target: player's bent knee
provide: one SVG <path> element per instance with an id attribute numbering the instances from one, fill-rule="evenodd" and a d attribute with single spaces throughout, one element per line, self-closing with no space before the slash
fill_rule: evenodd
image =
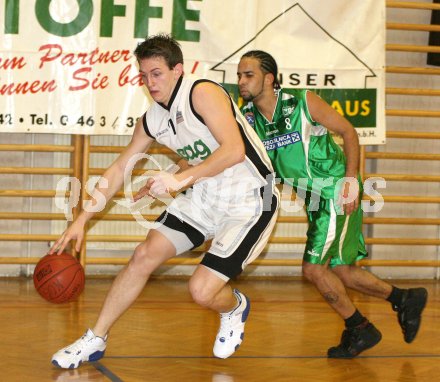
<path id="1" fill-rule="evenodd" d="M 214 296 L 208 289 L 203 287 L 203 283 L 196 279 L 192 278 L 191 277 L 189 284 L 189 290 L 192 297 L 195 303 L 204 307 L 209 307 L 212 303 Z"/>
<path id="2" fill-rule="evenodd" d="M 304 277 L 308 280 L 312 282 L 317 278 L 320 277 L 322 273 L 325 269 L 325 267 L 319 264 L 314 264 L 306 262 L 303 262 L 302 271 Z"/>
<path id="3" fill-rule="evenodd" d="M 142 272 L 150 273 L 156 269 L 160 264 L 158 261 L 157 256 L 154 256 L 154 252 L 148 242 L 143 242 L 136 247 L 132 256 L 129 263 L 129 267 L 133 267 L 137 269 Z"/>

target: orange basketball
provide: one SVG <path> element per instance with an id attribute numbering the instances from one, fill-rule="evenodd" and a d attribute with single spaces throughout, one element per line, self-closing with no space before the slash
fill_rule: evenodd
<path id="1" fill-rule="evenodd" d="M 55 254 L 42 257 L 36 266 L 33 275 L 34 286 L 39 294 L 48 301 L 54 303 L 65 303 L 74 300 L 80 295 L 84 288 L 85 282 L 85 276 L 83 268 L 76 258 L 66 252 L 59 255 Z"/>

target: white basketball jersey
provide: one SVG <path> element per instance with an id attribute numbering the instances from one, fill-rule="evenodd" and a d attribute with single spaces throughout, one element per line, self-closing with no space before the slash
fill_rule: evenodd
<path id="1" fill-rule="evenodd" d="M 195 112 L 192 102 L 192 89 L 201 82 L 214 82 L 206 79 L 193 79 L 181 77 L 177 83 L 167 107 L 154 101 L 142 118 L 143 126 L 146 134 L 175 152 L 181 157 L 187 160 L 190 165 L 197 165 L 203 161 L 218 148 L 219 144 L 203 121 L 202 117 Z M 236 104 L 231 100 L 231 108 L 234 115 L 244 143 L 246 157 L 244 161 L 235 165 L 212 178 L 218 181 L 222 181 L 227 177 L 229 185 L 235 183 L 246 189 L 259 188 L 266 185 L 268 179 L 271 183 L 273 170 L 270 160 L 262 143 L 252 128 L 241 114 Z M 229 98 L 229 94 L 225 91 Z"/>

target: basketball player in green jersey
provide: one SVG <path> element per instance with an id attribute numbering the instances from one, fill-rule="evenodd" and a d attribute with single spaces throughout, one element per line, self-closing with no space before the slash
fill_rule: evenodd
<path id="1" fill-rule="evenodd" d="M 398 315 L 398 321 L 402 329 L 405 341 L 409 343 L 414 340 L 420 325 L 422 312 L 427 300 L 426 288 L 399 289 L 387 283 L 354 264 L 367 255 L 362 234 L 362 212 L 359 201 L 362 187 L 358 177 L 359 157 L 359 145 L 357 133 L 350 123 L 313 92 L 304 90 L 295 90 L 292 95 L 282 89 L 277 79 L 278 72 L 276 62 L 272 56 L 263 51 L 256 50 L 245 53 L 239 62 L 237 74 L 240 94 L 245 102 L 241 110 L 264 144 L 278 178 L 292 186 L 305 201 L 308 223 L 307 240 L 303 260 L 303 275 L 313 283 L 328 303 L 346 321 L 340 344 L 328 349 L 328 358 L 352 358 L 381 341 L 381 333 L 356 308 L 345 291 L 347 287 L 369 295 L 388 300 Z M 343 140 L 344 152 L 333 140 L 330 131 L 340 135 Z"/>

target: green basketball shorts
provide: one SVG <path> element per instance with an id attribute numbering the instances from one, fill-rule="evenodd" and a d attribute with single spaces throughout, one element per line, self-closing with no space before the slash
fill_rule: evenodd
<path id="1" fill-rule="evenodd" d="M 307 240 L 303 260 L 310 263 L 317 264 L 326 264 L 330 258 L 330 266 L 333 267 L 340 265 L 350 265 L 367 256 L 362 230 L 362 218 L 363 212 L 360 206 L 350 215 L 338 214 L 333 199 L 325 200 L 321 199 L 318 206 L 312 203 L 307 205 L 307 214 L 309 224 L 307 234 Z M 318 207 L 313 210 L 312 205 Z"/>

